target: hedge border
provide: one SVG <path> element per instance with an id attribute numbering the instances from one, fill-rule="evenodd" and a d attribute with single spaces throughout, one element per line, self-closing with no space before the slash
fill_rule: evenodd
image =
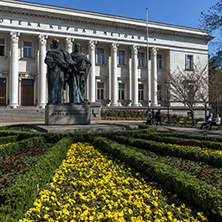
<path id="1" fill-rule="evenodd" d="M 207 215 L 216 219 L 222 218 L 222 192 L 204 182 L 192 177 L 184 172 L 181 172 L 177 169 L 165 164 L 155 160 L 155 161 L 148 157 L 131 149 L 121 145 L 115 141 L 109 140 L 103 137 L 99 137 L 94 139 L 94 145 L 106 152 L 110 153 L 128 164 L 134 167 L 138 170 L 145 173 L 149 177 L 158 182 L 165 185 L 168 189 L 182 196 L 187 199 L 190 203 L 198 206 L 199 208 L 204 210 Z"/>
<path id="2" fill-rule="evenodd" d="M 67 150 L 69 149 L 73 141 L 70 137 L 62 139 L 57 143 L 40 159 L 36 165 L 34 165 L 32 169 L 25 174 L 18 178 L 16 182 L 12 186 L 8 188 L 4 198 L 6 199 L 5 204 L 0 206 L 0 221 L 9 222 L 14 222 L 23 217 L 24 213 L 30 208 L 38 195 L 38 191 L 42 189 L 49 182 L 52 177 L 54 172 L 59 166 L 66 155 Z"/>

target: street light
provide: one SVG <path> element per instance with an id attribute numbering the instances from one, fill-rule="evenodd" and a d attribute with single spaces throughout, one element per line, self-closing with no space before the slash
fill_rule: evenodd
<path id="1" fill-rule="evenodd" d="M 171 83 L 168 81 L 165 82 L 167 86 L 167 111 L 168 119 L 167 123 L 170 124 L 170 120 L 169 109 L 170 106 L 169 101 L 169 94 L 168 89 L 169 85 L 167 85 Z"/>

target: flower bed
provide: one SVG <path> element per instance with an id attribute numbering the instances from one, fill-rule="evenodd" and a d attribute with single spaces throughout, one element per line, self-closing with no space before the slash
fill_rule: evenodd
<path id="1" fill-rule="evenodd" d="M 10 183 L 10 186 L 5 188 L 4 192 L 0 192 L 0 221 L 8 222 L 12 222 L 16 221 L 23 216 L 26 209 L 30 208 L 35 200 L 39 192 L 46 183 L 48 183 L 54 172 L 56 168 L 60 165 L 62 161 L 65 157 L 66 153 L 72 142 L 70 138 L 63 138 L 57 143 L 52 146 L 48 151 L 43 148 L 41 154 L 41 149 L 39 146 L 43 140 L 38 139 L 39 143 L 34 145 L 33 149 L 29 150 L 28 148 L 24 149 L 24 145 L 27 140 L 16 142 L 20 144 L 20 145 L 12 148 L 20 148 L 13 152 L 11 151 L 14 149 L 11 149 L 9 154 L 4 158 L 3 162 L 5 165 L 5 170 L 8 170 L 8 175 L 5 171 L 5 175 L 8 179 L 12 176 L 9 172 L 10 168 L 9 163 L 12 167 L 13 161 L 18 156 L 20 158 L 19 163 L 30 168 L 28 169 L 21 168 L 19 173 L 16 177 L 15 183 Z M 23 142 L 23 150 L 21 146 L 21 142 Z M 13 157 L 16 153 L 17 156 Z M 38 152 L 38 158 L 36 155 Z M 10 162 L 8 161 L 13 160 Z"/>
<path id="2" fill-rule="evenodd" d="M 143 149 L 149 150 L 164 155 L 168 155 L 182 158 L 187 159 L 187 158 L 196 161 L 201 161 L 216 167 L 222 167 L 222 155 L 219 155 L 220 151 L 216 151 L 211 149 L 203 149 L 199 147 L 182 146 L 175 144 L 174 145 L 170 144 L 165 144 L 165 143 L 148 140 L 142 139 L 137 139 L 121 136 L 117 136 L 115 137 L 114 137 L 116 141 L 133 146 L 138 147 L 138 148 L 143 147 Z"/>
<path id="3" fill-rule="evenodd" d="M 12 154 L 5 156 L 1 156 L 0 159 L 0 191 L 1 195 L 3 194 L 8 187 L 14 183 L 15 183 L 16 179 L 19 175 L 24 174 L 38 161 L 41 155 L 42 155 L 49 150 L 52 145 L 53 144 L 39 144 L 38 146 L 34 146 L 28 147 L 22 150 L 13 152 Z"/>
<path id="4" fill-rule="evenodd" d="M 78 143 L 71 146 L 67 153 L 67 157 L 56 171 L 48 188 L 40 192 L 39 197 L 34 203 L 32 208 L 27 211 L 25 217 L 18 222 L 45 220 L 50 222 L 57 221 L 122 221 L 163 221 L 207 221 L 207 218 L 200 212 L 195 215 L 192 211 L 183 204 L 178 205 L 172 201 L 178 195 L 170 195 L 170 199 L 155 183 L 149 182 L 142 178 L 139 173 L 134 173 L 132 169 L 127 165 L 117 160 L 112 159 L 98 151 L 91 145 Z"/>
<path id="5" fill-rule="evenodd" d="M 119 144 L 119 143 L 107 139 L 105 138 L 99 137 L 95 139 L 95 144 L 106 151 L 119 158 L 123 161 L 134 167 L 138 170 L 145 173 L 154 180 L 159 182 L 169 189 L 179 194 L 185 198 L 189 202 L 197 206 L 205 211 L 209 215 L 221 221 L 222 215 L 222 210 L 220 206 L 222 205 L 222 192 L 201 180 L 196 179 L 185 173 L 180 171 L 176 168 L 165 164 L 155 160 L 133 150 Z M 118 137 L 123 141 L 124 137 Z"/>
<path id="6" fill-rule="evenodd" d="M 141 139 L 156 141 L 161 142 L 174 144 L 181 145 L 189 145 L 193 147 L 195 146 L 203 148 L 207 147 L 209 150 L 209 148 L 211 149 L 222 150 L 222 143 L 220 142 L 201 140 L 201 138 L 197 139 L 191 139 L 178 137 L 174 137 L 170 135 L 167 135 L 155 133 L 150 133 L 150 132 L 148 133 L 144 133 L 142 134 L 138 133 L 133 137 L 139 138 L 143 138 Z"/>
<path id="7" fill-rule="evenodd" d="M 181 171 L 188 173 L 194 177 L 206 182 L 206 183 L 210 184 L 218 189 L 222 190 L 222 170 L 221 168 L 217 168 L 199 161 L 193 161 L 188 159 L 184 159 L 170 156 L 165 156 L 152 152 L 148 150 L 145 150 L 142 148 L 128 147 L 142 153 L 146 156 L 150 157 L 153 159 L 177 168 Z"/>

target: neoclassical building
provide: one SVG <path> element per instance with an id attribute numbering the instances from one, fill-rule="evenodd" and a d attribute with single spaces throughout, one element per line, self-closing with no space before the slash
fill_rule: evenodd
<path id="1" fill-rule="evenodd" d="M 50 48 L 53 39 L 57 38 L 60 42 L 59 48 L 72 52 L 75 42 L 81 43 L 81 51 L 88 56 L 92 64 L 87 83 L 85 96 L 85 100 L 92 103 L 101 102 L 102 106 L 115 107 L 147 107 L 148 102 L 153 107 L 164 106 L 164 101 L 157 94 L 161 89 L 158 85 L 158 78 L 163 74 L 174 69 L 178 66 L 189 71 L 197 60 L 204 64 L 208 63 L 208 41 L 213 38 L 204 30 L 153 22 L 148 21 L 148 44 L 147 40 L 147 26 L 146 21 L 142 20 L 65 8 L 13 0 L 0 0 L 0 105 L 13 107 L 22 106 L 32 106 L 45 107 L 48 101 L 47 86 L 47 67 L 44 61 L 47 52 Z M 68 103 L 68 85 L 64 94 L 64 100 Z M 177 102 L 171 101 L 171 106 L 179 106 Z M 147 44 L 149 53 L 147 57 Z"/>

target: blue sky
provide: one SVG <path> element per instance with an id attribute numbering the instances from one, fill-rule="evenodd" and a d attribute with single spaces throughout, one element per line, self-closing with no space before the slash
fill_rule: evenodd
<path id="1" fill-rule="evenodd" d="M 26 2 L 31 2 L 51 5 L 83 10 L 101 13 L 133 18 L 146 20 L 146 8 L 148 8 L 150 21 L 158 22 L 183 26 L 188 27 L 196 28 L 200 28 L 200 24 L 199 19 L 202 11 L 206 13 L 210 7 L 220 0 L 155 0 L 109 0 L 62 0 L 26 0 Z M 212 33 L 212 35 L 220 35 L 217 33 Z"/>

